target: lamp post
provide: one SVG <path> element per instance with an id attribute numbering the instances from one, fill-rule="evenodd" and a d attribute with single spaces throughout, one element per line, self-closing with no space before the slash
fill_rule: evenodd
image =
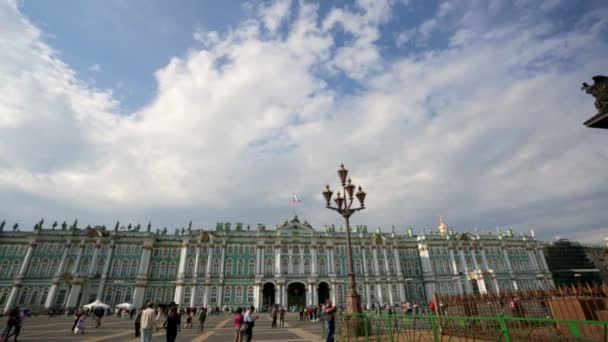
<path id="1" fill-rule="evenodd" d="M 331 206 L 331 201 L 333 193 L 328 184 L 322 194 L 326 201 L 326 208 L 336 211 L 345 219 L 346 227 L 346 241 L 347 263 L 347 268 L 349 284 L 349 290 L 347 296 L 347 308 L 346 312 L 349 314 L 357 314 L 362 312 L 361 307 L 361 297 L 356 290 L 355 275 L 353 269 L 352 251 L 351 247 L 349 219 L 351 215 L 358 211 L 365 209 L 365 201 L 366 194 L 359 185 L 358 190 L 355 194 L 356 187 L 348 176 L 348 171 L 342 164 L 337 172 L 341 183 L 342 189 L 337 191 L 337 195 L 334 200 L 336 207 Z M 359 207 L 353 208 L 354 197 L 356 197 L 359 203 Z"/>

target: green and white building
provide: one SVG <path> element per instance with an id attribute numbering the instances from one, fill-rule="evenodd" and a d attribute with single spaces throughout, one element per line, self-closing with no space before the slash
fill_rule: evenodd
<path id="1" fill-rule="evenodd" d="M 288 305 L 314 305 L 330 298 L 338 304 L 344 304 L 347 287 L 345 232 L 330 225 L 316 231 L 308 222 L 295 218 L 269 229 L 259 223 L 256 228 L 240 224 L 218 223 L 214 230 L 181 228 L 173 235 L 146 227 L 88 227 L 80 230 L 76 225 L 45 227 L 39 222 L 31 232 L 3 229 L 0 233 L 0 306 L 5 312 L 12 306 L 45 307 L 61 306 L 74 308 L 97 299 L 109 304 L 128 302 L 140 306 L 147 300 L 163 303 L 174 302 L 183 306 Z M 404 303 L 427 303 L 433 292 L 448 293 L 498 292 L 508 290 L 553 287 L 553 281 L 541 250 L 542 244 L 532 235 L 516 235 L 511 231 L 481 234 L 455 233 L 442 222 L 438 228 L 421 234 L 385 232 L 379 228 L 374 232 L 368 232 L 365 226 L 354 226 L 351 235 L 357 289 L 365 306 Z"/>

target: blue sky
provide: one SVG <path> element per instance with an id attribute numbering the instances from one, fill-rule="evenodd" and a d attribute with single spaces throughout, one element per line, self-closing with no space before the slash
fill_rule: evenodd
<path id="1" fill-rule="evenodd" d="M 0 217 L 28 224 L 44 218 L 110 225 L 117 220 L 176 227 L 190 222 L 211 228 L 218 221 L 277 224 L 290 215 L 290 193 L 299 193 L 301 212 L 315 226 L 340 222 L 323 209 L 319 193 L 325 183 L 335 183 L 334 170 L 342 161 L 353 170 L 355 180 L 369 190 L 369 210 L 358 218 L 360 224 L 418 230 L 435 228 L 440 214 L 456 230 L 511 228 L 524 233 L 532 228 L 545 240 L 560 235 L 591 242 L 600 241 L 608 229 L 602 210 L 607 200 L 605 132 L 585 128 L 580 124 L 594 113 L 592 97 L 580 91 L 580 83 L 608 70 L 608 5 L 603 1 L 516 0 L 469 1 L 449 0 L 435 1 L 399 0 L 222 2 L 110 1 L 96 2 L 7 0 L 0 5 L 0 69 L 1 81 L 0 122 L 0 201 L 10 204 L 0 208 Z"/>

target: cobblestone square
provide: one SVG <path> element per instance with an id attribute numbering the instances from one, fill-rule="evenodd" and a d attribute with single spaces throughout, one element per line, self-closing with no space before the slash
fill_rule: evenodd
<path id="1" fill-rule="evenodd" d="M 134 337 L 134 320 L 112 317 L 104 317 L 101 328 L 94 328 L 94 321 L 89 319 L 84 335 L 74 336 L 70 330 L 72 326 L 72 316 L 62 316 L 50 318 L 46 316 L 37 316 L 26 319 L 18 341 L 80 341 L 95 342 L 140 341 Z M 267 313 L 261 313 L 254 329 L 253 341 L 290 341 L 294 342 L 317 341 L 322 340 L 323 327 L 321 322 L 299 321 L 297 313 L 287 313 L 285 327 L 272 329 L 270 317 Z M 188 341 L 196 342 L 205 341 L 234 341 L 234 332 L 232 320 L 232 315 L 212 315 L 206 320 L 204 332 L 200 333 L 197 324 L 193 324 L 193 328 L 183 328 L 178 335 L 177 341 L 183 342 Z M 153 342 L 165 341 L 164 329 L 154 333 Z M 2 318 L 1 325 L 3 331 L 6 325 L 6 318 Z"/>

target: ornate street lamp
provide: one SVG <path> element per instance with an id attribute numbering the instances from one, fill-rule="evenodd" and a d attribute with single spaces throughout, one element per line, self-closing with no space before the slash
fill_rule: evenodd
<path id="1" fill-rule="evenodd" d="M 333 193 L 328 184 L 322 194 L 326 202 L 326 208 L 336 211 L 345 219 L 346 227 L 346 241 L 347 263 L 347 268 L 349 283 L 349 290 L 347 296 L 347 305 L 346 312 L 349 314 L 358 314 L 362 312 L 361 307 L 361 296 L 356 292 L 355 275 L 353 269 L 353 264 L 351 244 L 349 219 L 351 215 L 358 211 L 365 209 L 365 200 L 366 194 L 359 185 L 358 191 L 354 194 L 356 187 L 348 176 L 348 171 L 342 164 L 337 172 L 341 183 L 342 189 L 337 191 L 337 195 L 334 200 L 336 207 L 331 206 L 331 201 Z M 352 208 L 355 196 L 359 203 L 359 207 Z"/>

